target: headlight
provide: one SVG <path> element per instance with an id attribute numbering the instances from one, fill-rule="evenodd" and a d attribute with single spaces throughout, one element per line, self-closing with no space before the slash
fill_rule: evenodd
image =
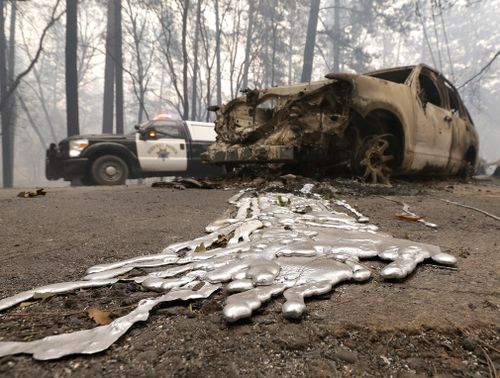
<path id="1" fill-rule="evenodd" d="M 81 152 L 88 146 L 89 142 L 87 139 L 79 139 L 77 140 L 71 140 L 69 144 L 69 156 L 72 157 L 76 157 L 80 156 Z"/>

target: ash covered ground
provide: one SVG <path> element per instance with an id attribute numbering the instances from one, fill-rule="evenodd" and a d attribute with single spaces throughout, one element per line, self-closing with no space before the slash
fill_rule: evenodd
<path id="1" fill-rule="evenodd" d="M 107 351 L 93 356 L 76 356 L 52 362 L 37 362 L 26 356 L 13 356 L 0 358 L 0 374 L 4 376 L 86 376 L 90 375 L 207 376 L 389 376 L 436 375 L 487 376 L 500 367 L 499 341 L 500 287 L 498 279 L 500 239 L 500 222 L 477 212 L 440 201 L 445 199 L 477 207 L 497 215 L 500 211 L 500 187 L 491 182 L 421 181 L 417 182 L 395 181 L 392 187 L 366 185 L 348 180 L 315 181 L 315 189 L 325 198 L 345 199 L 370 218 L 381 230 L 394 236 L 437 245 L 458 258 L 458 271 L 427 264 L 420 267 L 405 281 L 384 282 L 377 274 L 369 283 L 341 285 L 329 294 L 308 301 L 308 312 L 302 321 L 290 322 L 281 316 L 282 299 L 272 300 L 249 320 L 228 324 L 222 319 L 223 291 L 206 300 L 162 306 L 153 311 L 149 321 L 137 325 Z M 14 190 L 0 190 L 1 211 L 0 216 L 0 296 L 4 297 L 41 285 L 78 279 L 88 267 L 139 255 L 157 253 L 169 244 L 203 235 L 206 224 L 222 216 L 228 206 L 227 199 L 248 183 L 233 181 L 220 184 L 233 189 L 185 190 L 139 186 L 107 188 L 53 188 L 43 197 L 17 198 Z M 152 295 L 127 282 L 111 286 L 41 299 L 27 306 L 18 306 L 0 314 L 0 340 L 32 340 L 53 334 L 95 327 L 88 315 L 90 307 L 110 311 L 112 318 L 124 315 L 141 299 Z M 284 178 L 255 179 L 249 184 L 261 190 L 295 191 L 311 180 L 288 176 Z M 438 225 L 438 230 L 394 216 L 402 212 L 401 205 L 388 199 L 406 202 L 413 212 Z M 364 263 L 375 271 L 380 261 L 369 260 Z"/>

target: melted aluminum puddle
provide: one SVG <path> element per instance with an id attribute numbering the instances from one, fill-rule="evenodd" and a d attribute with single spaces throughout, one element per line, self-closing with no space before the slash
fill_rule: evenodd
<path id="1" fill-rule="evenodd" d="M 119 279 L 123 281 L 135 281 L 147 290 L 167 293 L 158 297 L 142 300 L 132 312 L 106 325 L 92 329 L 51 336 L 28 342 L 0 342 L 0 356 L 22 353 L 32 354 L 35 359 L 48 360 L 72 354 L 91 354 L 105 350 L 123 335 L 135 322 L 147 320 L 152 309 L 158 304 L 176 300 L 206 299 L 226 283 L 227 297 L 223 311 L 224 318 L 230 323 L 249 316 L 273 296 L 283 295 L 286 300 L 282 307 L 282 316 L 292 319 L 300 319 L 306 310 L 305 298 L 327 293 L 337 284 L 344 281 L 367 281 L 372 274 L 358 259 L 378 257 L 391 262 L 380 271 L 381 276 L 386 279 L 401 279 L 407 277 L 425 258 L 449 266 L 456 266 L 456 258 L 440 251 L 437 246 L 398 239 L 377 231 L 377 227 L 368 223 L 368 219 L 344 201 L 332 201 L 336 205 L 345 208 L 356 217 L 332 210 L 330 202 L 310 194 L 313 185 L 308 184 L 301 192 L 310 198 L 282 193 L 256 194 L 248 190 L 241 192 L 228 201 L 236 207 L 234 218 L 215 221 L 206 228 L 208 234 L 193 240 L 170 245 L 159 254 L 138 257 L 117 262 L 91 267 L 82 281 L 60 283 L 37 288 L 0 300 L 0 311 L 44 293 L 59 294 L 77 289 L 111 285 L 119 281 L 118 276 L 122 276 L 136 267 L 165 267 L 141 277 Z M 228 238 L 227 247 L 210 249 L 210 246 L 224 238 Z"/>

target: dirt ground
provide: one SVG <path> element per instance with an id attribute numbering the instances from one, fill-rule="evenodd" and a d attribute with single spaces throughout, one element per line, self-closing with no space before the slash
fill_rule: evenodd
<path id="1" fill-rule="evenodd" d="M 93 356 L 75 356 L 52 362 L 38 362 L 27 356 L 0 357 L 0 376 L 79 376 L 294 376 L 392 376 L 396 377 L 435 376 L 493 377 L 500 369 L 500 222 L 477 212 L 440 201 L 446 199 L 477 207 L 500 216 L 500 187 L 491 182 L 460 183 L 453 181 L 395 182 L 392 188 L 368 186 L 344 180 L 330 182 L 334 189 L 330 194 L 354 204 L 383 231 L 398 237 L 435 244 L 458 258 L 458 270 L 424 264 L 403 282 L 384 282 L 376 273 L 369 283 L 340 285 L 330 294 L 310 300 L 305 318 L 297 323 L 284 320 L 281 315 L 282 299 L 274 299 L 256 313 L 252 319 L 229 325 L 223 320 L 221 311 L 225 294 L 221 292 L 206 300 L 158 307 L 147 322 L 137 324 L 107 351 Z M 107 188 L 50 188 L 46 196 L 26 199 L 15 197 L 19 190 L 0 190 L 0 298 L 44 284 L 79 279 L 89 266 L 145 254 L 157 253 L 169 244 L 202 235 L 205 225 L 221 216 L 235 190 L 180 190 L 142 186 Z M 0 340 L 31 340 L 57 333 L 95 327 L 86 313 L 90 307 L 109 310 L 116 317 L 124 315 L 142 298 L 154 296 L 131 284 L 120 283 L 113 286 L 46 298 L 27 306 L 18 306 L 0 314 Z M 411 210 L 439 226 L 436 231 L 420 223 L 395 218 L 402 207 L 386 198 L 407 202 Z M 376 270 L 382 263 L 369 259 L 366 264 Z"/>

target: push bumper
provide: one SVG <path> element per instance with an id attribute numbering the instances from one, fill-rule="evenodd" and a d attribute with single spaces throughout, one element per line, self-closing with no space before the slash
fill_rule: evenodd
<path id="1" fill-rule="evenodd" d="M 67 181 L 84 176 L 88 160 L 87 158 L 64 158 L 58 149 L 54 147 L 52 147 L 47 150 L 46 157 L 46 178 L 49 180 L 56 180 L 61 178 Z"/>

